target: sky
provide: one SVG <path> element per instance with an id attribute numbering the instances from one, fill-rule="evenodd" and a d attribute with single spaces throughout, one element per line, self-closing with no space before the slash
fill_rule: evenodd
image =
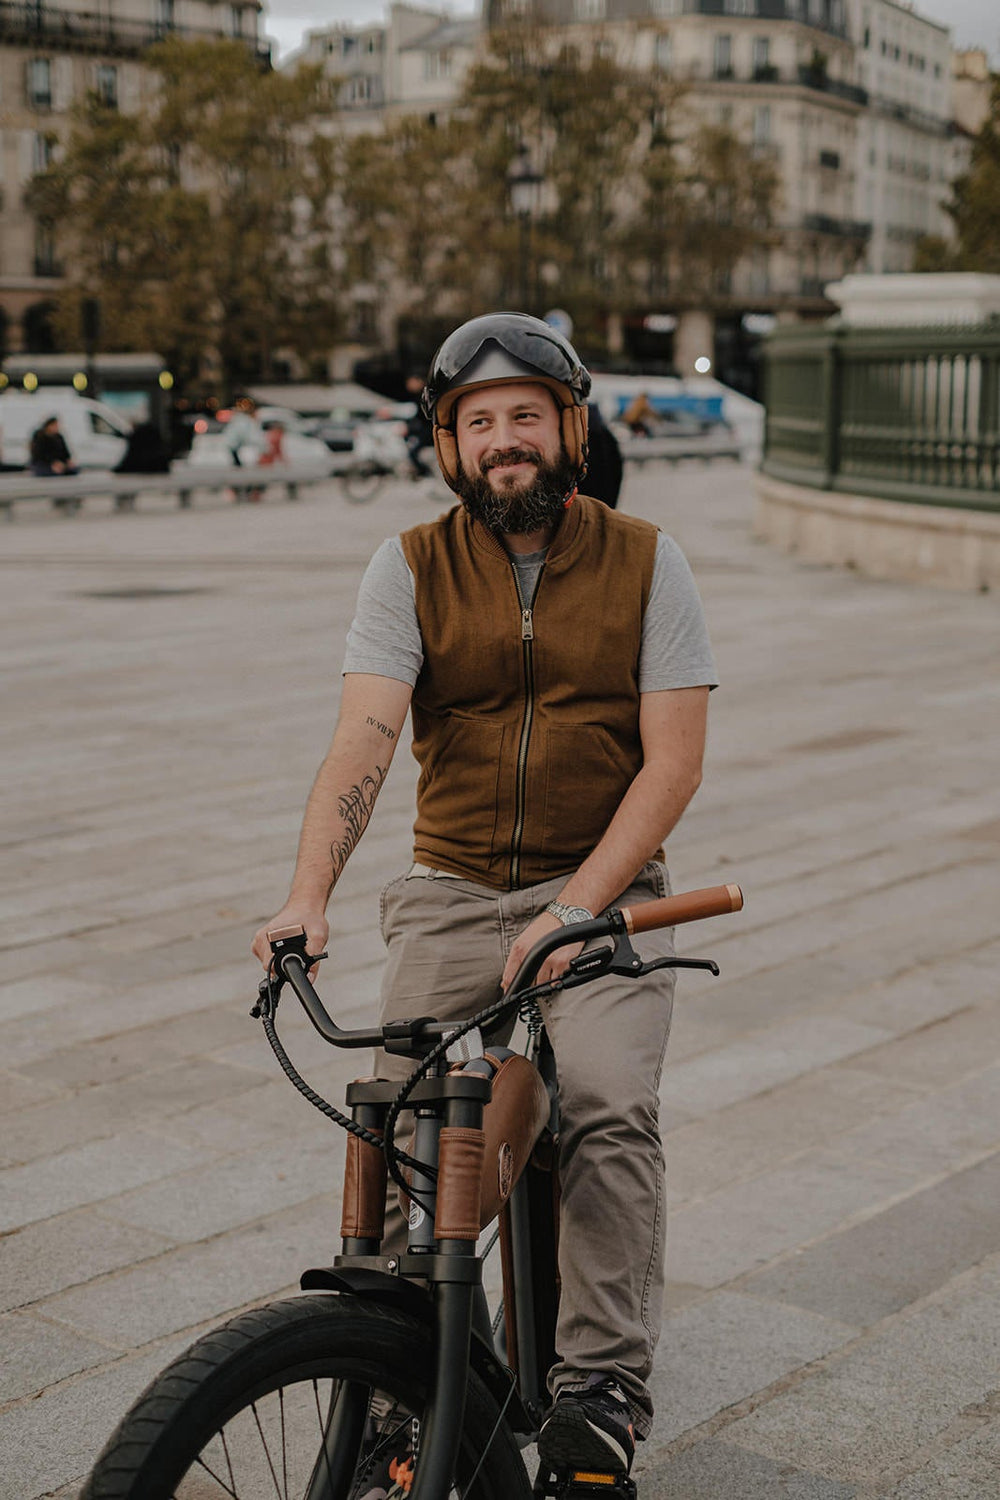
<path id="1" fill-rule="evenodd" d="M 385 19 L 389 0 L 266 0 L 260 30 L 279 44 L 279 57 L 285 56 L 297 46 L 307 30 L 317 29 L 341 22 L 361 23 Z M 951 27 L 958 47 L 986 47 L 994 67 L 1000 67 L 1000 8 L 997 0 L 919 0 L 911 8 L 930 19 Z M 478 0 L 413 0 L 429 9 L 450 10 L 456 14 L 471 13 L 478 9 Z"/>

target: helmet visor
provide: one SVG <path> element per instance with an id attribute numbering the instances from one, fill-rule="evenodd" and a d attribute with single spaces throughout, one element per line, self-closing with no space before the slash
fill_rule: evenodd
<path id="1" fill-rule="evenodd" d="M 529 379 L 532 371 L 566 387 L 577 404 L 585 401 L 590 389 L 590 377 L 570 344 L 560 334 L 537 319 L 526 315 L 499 313 L 474 319 L 458 328 L 441 345 L 432 363 L 424 398 L 425 409 L 433 407 L 461 373 L 491 341 L 527 368 L 524 378 Z"/>

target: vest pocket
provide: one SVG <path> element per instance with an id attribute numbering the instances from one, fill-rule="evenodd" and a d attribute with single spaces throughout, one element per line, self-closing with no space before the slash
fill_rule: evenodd
<path id="1" fill-rule="evenodd" d="M 540 852 L 565 860 L 585 858 L 601 838 L 641 765 L 641 752 L 634 757 L 600 724 L 549 725 L 545 739 L 545 795 Z"/>
<path id="2" fill-rule="evenodd" d="M 440 731 L 436 751 L 423 767 L 417 790 L 418 813 L 415 828 L 417 844 L 443 852 L 453 851 L 452 861 L 479 869 L 494 854 L 505 726 L 479 719 L 450 715 Z"/>

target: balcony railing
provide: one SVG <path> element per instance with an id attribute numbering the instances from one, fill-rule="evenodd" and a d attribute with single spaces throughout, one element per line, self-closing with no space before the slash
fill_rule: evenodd
<path id="1" fill-rule="evenodd" d="M 843 238 L 859 240 L 867 240 L 872 235 L 872 223 L 838 218 L 821 214 L 805 214 L 802 220 L 802 228 L 811 232 Z"/>
<path id="2" fill-rule="evenodd" d="M 792 86 L 808 88 L 863 107 L 869 103 L 869 93 L 862 87 L 829 77 L 824 70 L 803 65 L 791 70 L 781 69 L 774 65 L 757 66 L 747 70 L 737 70 L 730 65 L 712 64 L 708 77 L 711 82 L 745 85 Z M 678 78 L 695 81 L 705 78 L 704 68 L 696 62 L 678 72 Z"/>
<path id="3" fill-rule="evenodd" d="M 779 328 L 766 343 L 766 430 L 763 472 L 811 487 L 931 504 L 1000 511 L 1000 323 L 946 328 L 857 328 L 853 327 Z"/>
<path id="4" fill-rule="evenodd" d="M 270 64 L 270 46 L 256 37 L 227 37 L 220 31 L 145 22 L 90 13 L 55 10 L 27 0 L 0 0 L 0 41 L 55 50 L 81 51 L 120 55 L 136 55 L 169 36 L 204 41 L 225 39 L 242 41 L 251 47 L 262 64 Z"/>

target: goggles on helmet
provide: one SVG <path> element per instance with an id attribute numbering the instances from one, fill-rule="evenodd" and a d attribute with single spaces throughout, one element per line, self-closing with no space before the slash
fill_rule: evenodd
<path id="1" fill-rule="evenodd" d="M 422 408 L 426 417 L 440 425 L 448 420 L 454 401 L 443 401 L 448 396 L 455 398 L 465 389 L 502 380 L 539 380 L 558 389 L 564 404 L 585 405 L 592 381 L 569 342 L 549 325 L 529 315 L 504 312 L 477 317 L 460 326 L 441 345 L 434 358 L 422 396 Z M 507 373 L 502 375 L 503 355 L 508 356 Z M 500 356 L 500 360 L 489 358 L 490 352 Z"/>

